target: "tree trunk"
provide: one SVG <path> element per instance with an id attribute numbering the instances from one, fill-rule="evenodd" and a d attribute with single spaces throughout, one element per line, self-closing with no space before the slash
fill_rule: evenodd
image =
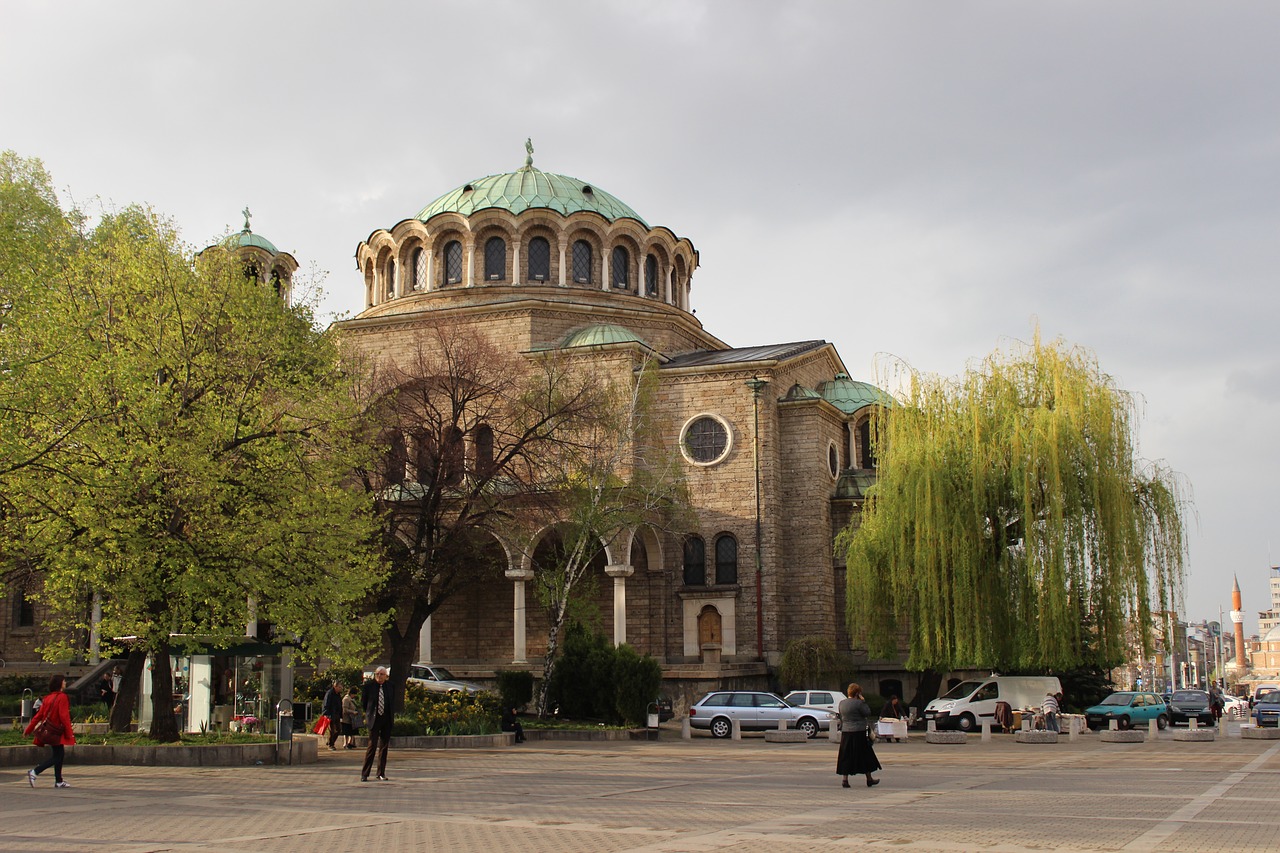
<path id="1" fill-rule="evenodd" d="M 133 720 L 133 713 L 138 703 L 138 695 L 147 655 L 144 649 L 134 648 L 129 653 L 115 701 L 110 713 L 110 731 L 115 732 L 128 732 Z"/>
<path id="2" fill-rule="evenodd" d="M 165 742 L 177 742 L 180 738 L 173 702 L 173 677 L 169 657 L 169 645 L 166 639 L 160 643 L 158 648 L 151 652 L 152 668 L 152 718 L 150 737 L 154 740 Z"/>
<path id="3" fill-rule="evenodd" d="M 924 709 L 930 701 L 938 697 L 942 683 L 943 673 L 937 670 L 932 669 L 922 671 L 916 692 L 908 704 L 908 707 L 916 707 L 921 718 L 923 718 Z"/>
<path id="4" fill-rule="evenodd" d="M 538 694 L 537 713 L 540 719 L 547 715 L 548 710 L 547 706 L 549 689 L 558 651 L 558 636 L 563 623 L 566 610 L 564 606 L 558 606 L 553 613 L 548 633 L 548 643 L 544 659 L 544 671 Z"/>
<path id="5" fill-rule="evenodd" d="M 404 710 L 407 680 L 410 674 L 410 667 L 416 660 L 418 654 L 420 631 L 429 615 L 429 611 L 421 611 L 416 606 L 412 611 L 403 635 L 393 620 L 386 630 L 386 634 L 390 648 L 390 665 L 391 669 L 389 681 L 392 687 L 393 712 Z"/>

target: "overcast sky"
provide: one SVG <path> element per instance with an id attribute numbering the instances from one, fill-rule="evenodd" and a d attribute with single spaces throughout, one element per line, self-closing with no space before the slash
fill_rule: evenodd
<path id="1" fill-rule="evenodd" d="M 923 371 L 948 375 L 1034 329 L 1091 348 L 1118 384 L 1143 398 L 1140 453 L 1182 472 L 1193 491 L 1187 605 L 1192 620 L 1229 611 L 1232 574 L 1241 579 L 1249 634 L 1268 603 L 1268 566 L 1280 561 L 1276 479 L 1280 466 L 1280 348 L 1275 339 L 1280 211 L 1280 4 L 1268 2 L 759 2 L 755 0 L 592 2 L 107 2 L 6 0 L 0 8 L 0 146 L 43 159 L 66 199 L 87 207 L 146 202 L 174 218 L 194 245 L 240 228 L 248 204 L 254 230 L 327 275 L 324 312 L 355 314 L 364 290 L 352 258 L 358 241 L 471 179 L 519 168 L 531 136 L 538 168 L 582 178 L 619 197 L 649 222 L 691 239 L 702 256 L 691 297 L 705 328 L 734 347 L 819 338 L 834 342 L 854 377 L 874 381 L 888 353 Z"/>

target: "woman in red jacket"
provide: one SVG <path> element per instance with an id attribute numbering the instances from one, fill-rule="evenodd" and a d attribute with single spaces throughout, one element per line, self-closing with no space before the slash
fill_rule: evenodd
<path id="1" fill-rule="evenodd" d="M 55 788 L 67 788 L 72 787 L 62 779 L 62 770 L 66 746 L 75 744 L 69 708 L 69 698 L 62 690 L 65 680 L 63 674 L 56 674 L 50 678 L 49 694 L 45 696 L 38 711 L 28 724 L 24 732 L 28 735 L 32 734 L 41 721 L 46 719 L 60 730 L 59 736 L 52 740 L 35 739 L 35 745 L 48 745 L 51 749 L 51 754 L 48 760 L 28 772 L 27 777 L 30 785 L 35 788 L 37 776 L 51 766 L 55 769 Z"/>

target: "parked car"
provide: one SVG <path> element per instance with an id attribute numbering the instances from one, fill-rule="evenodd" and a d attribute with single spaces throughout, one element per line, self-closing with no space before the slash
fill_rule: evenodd
<path id="1" fill-rule="evenodd" d="M 1171 700 L 1167 707 L 1168 720 L 1171 725 L 1188 724 L 1190 719 L 1196 719 L 1198 724 L 1212 726 L 1215 722 L 1209 693 L 1201 690 L 1179 690 L 1172 694 Z"/>
<path id="2" fill-rule="evenodd" d="M 1255 706 L 1260 697 L 1265 694 L 1275 691 L 1280 690 L 1280 686 L 1272 684 L 1259 684 L 1254 686 L 1254 691 L 1251 700 L 1251 706 Z"/>
<path id="3" fill-rule="evenodd" d="M 1239 696 L 1225 695 L 1223 713 L 1226 717 L 1243 720 L 1249 716 L 1249 704 L 1247 700 Z"/>
<path id="4" fill-rule="evenodd" d="M 1113 693 L 1097 705 L 1087 708 L 1085 712 L 1086 722 L 1090 729 L 1108 728 L 1111 720 L 1116 720 L 1118 728 L 1127 729 L 1139 724 L 1145 724 L 1154 718 L 1160 729 L 1166 728 L 1169 722 L 1168 707 L 1161 696 L 1153 693 L 1124 691 Z"/>
<path id="5" fill-rule="evenodd" d="M 706 694 L 689 708 L 690 728 L 709 730 L 714 737 L 721 738 L 729 737 L 732 731 L 732 720 L 738 720 L 741 730 L 761 730 L 778 729 L 780 721 L 786 721 L 787 726 L 802 730 L 811 738 L 832 726 L 835 716 L 829 712 L 811 707 L 795 707 L 772 693 L 745 691 L 719 691 Z"/>
<path id="6" fill-rule="evenodd" d="M 674 715 L 673 704 L 670 697 L 663 695 L 659 695 L 655 702 L 659 718 L 659 722 L 665 722 L 672 719 Z"/>
<path id="7" fill-rule="evenodd" d="M 1269 692 L 1255 695 L 1253 713 L 1256 725 L 1260 727 L 1266 726 L 1273 727 L 1280 724 L 1280 690 L 1273 690 Z"/>
<path id="8" fill-rule="evenodd" d="M 460 693 L 473 694 L 485 691 L 489 688 L 479 684 L 458 679 L 447 669 L 441 666 L 415 664 L 410 666 L 410 672 L 406 682 L 425 687 L 429 692 L 446 693 Z M 373 678 L 373 669 L 364 672 L 365 679 Z"/>
<path id="9" fill-rule="evenodd" d="M 789 705 L 817 708 L 836 714 L 840 702 L 845 698 L 843 692 L 838 690 L 797 690 L 788 694 L 783 698 Z"/>

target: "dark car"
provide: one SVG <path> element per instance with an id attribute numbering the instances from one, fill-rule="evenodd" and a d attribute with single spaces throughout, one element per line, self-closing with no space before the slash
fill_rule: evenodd
<path id="1" fill-rule="evenodd" d="M 660 695 L 655 701 L 655 703 L 660 722 L 665 722 L 672 719 L 674 715 L 672 700 L 668 696 Z"/>
<path id="2" fill-rule="evenodd" d="M 1197 690 L 1179 690 L 1172 694 L 1168 707 L 1168 717 L 1171 725 L 1188 724 L 1190 719 L 1196 719 L 1198 724 L 1212 726 L 1215 722 L 1210 696 L 1207 691 Z"/>
<path id="3" fill-rule="evenodd" d="M 1260 727 L 1274 727 L 1280 724 L 1280 691 L 1273 690 L 1267 693 L 1256 694 L 1253 712 L 1256 725 Z"/>

